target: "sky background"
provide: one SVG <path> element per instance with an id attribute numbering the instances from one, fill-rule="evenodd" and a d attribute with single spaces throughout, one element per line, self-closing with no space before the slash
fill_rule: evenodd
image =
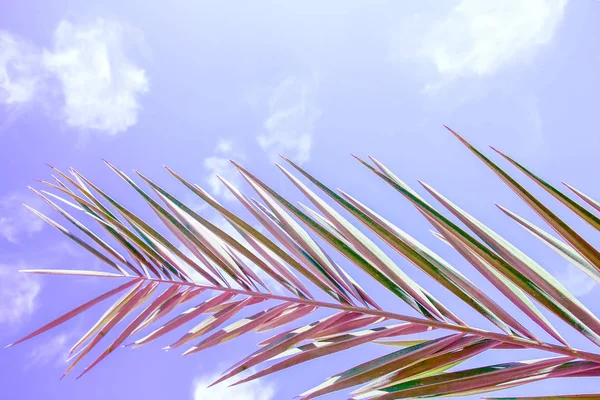
<path id="1" fill-rule="evenodd" d="M 7 344 L 114 284 L 93 278 L 33 277 L 17 273 L 20 268 L 98 268 L 95 261 L 22 207 L 22 203 L 48 211 L 27 189 L 33 178 L 51 178 L 46 162 L 61 168 L 73 167 L 146 217 L 152 216 L 130 189 L 103 164 L 103 157 L 125 171 L 139 170 L 198 207 L 205 216 L 220 224 L 222 220 L 181 188 L 161 167 L 164 163 L 205 188 L 234 211 L 240 208 L 216 181 L 216 173 L 249 191 L 227 161 L 232 157 L 291 199 L 301 199 L 274 165 L 281 153 L 300 163 L 330 186 L 342 188 L 434 249 L 483 287 L 487 284 L 450 249 L 430 235 L 428 224 L 396 193 L 354 161 L 349 153 L 375 156 L 416 189 L 419 178 L 517 244 L 563 282 L 595 313 L 600 313 L 599 292 L 592 281 L 506 218 L 493 204 L 498 203 L 544 227 L 531 211 L 441 126 L 446 123 L 484 151 L 493 144 L 553 183 L 568 182 L 594 198 L 600 198 L 598 179 L 600 139 L 597 121 L 600 94 L 599 1 L 590 0 L 462 0 L 406 2 L 390 1 L 170 1 L 52 1 L 3 1 L 0 13 L 0 341 Z M 102 306 L 62 327 L 15 348 L 0 351 L 1 399 L 230 399 L 253 400 L 289 399 L 351 366 L 391 350 L 371 345 L 300 366 L 234 389 L 203 389 L 216 375 L 252 350 L 259 338 L 252 335 L 189 357 L 159 351 L 168 340 L 138 349 L 117 351 L 82 380 L 60 380 L 67 350 L 102 312 Z M 590 379 L 548 381 L 510 390 L 506 394 L 586 393 L 598 384 Z M 461 315 L 470 315 L 468 310 L 398 255 L 394 257 L 401 267 Z M 599 237 L 560 207 L 554 207 L 596 245 Z M 556 322 L 574 346 L 591 349 L 585 340 Z M 411 313 L 403 304 L 387 303 L 399 312 Z M 498 354 L 486 355 L 479 362 L 494 362 Z M 540 192 L 521 176 L 516 175 L 535 193 Z M 366 288 L 378 288 L 357 275 Z M 323 398 L 346 398 L 341 392 Z M 557 202 L 542 196 L 553 207 Z"/>

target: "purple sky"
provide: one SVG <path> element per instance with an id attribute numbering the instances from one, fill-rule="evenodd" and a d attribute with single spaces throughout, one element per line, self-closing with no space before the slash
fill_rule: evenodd
<path id="1" fill-rule="evenodd" d="M 544 266 L 596 314 L 600 314 L 594 282 L 506 218 L 494 205 L 498 203 L 545 228 L 532 212 L 441 126 L 447 124 L 485 151 L 488 144 L 501 149 L 553 183 L 567 182 L 600 200 L 598 179 L 600 138 L 596 118 L 600 102 L 599 1 L 589 0 L 474 0 L 422 1 L 410 6 L 397 1 L 189 2 L 104 1 L 101 5 L 79 0 L 5 2 L 0 7 L 0 288 L 0 342 L 9 343 L 115 284 L 94 278 L 34 277 L 17 273 L 24 268 L 97 269 L 97 262 L 24 209 L 22 203 L 48 211 L 27 189 L 33 178 L 51 178 L 46 162 L 61 168 L 73 167 L 144 216 L 159 224 L 132 191 L 102 163 L 103 157 L 125 171 L 139 170 L 199 207 L 202 214 L 221 224 L 216 214 L 184 191 L 161 167 L 164 163 L 202 186 L 234 211 L 241 209 L 214 177 L 218 173 L 251 193 L 227 161 L 233 157 L 276 189 L 296 200 L 302 198 L 273 165 L 279 152 L 297 161 L 329 185 L 346 190 L 432 248 L 483 287 L 489 287 L 460 257 L 429 234 L 429 225 L 404 200 L 354 161 L 349 154 L 374 155 L 416 189 L 420 178 L 517 245 Z M 355 364 L 391 350 L 372 345 L 294 368 L 241 387 L 204 389 L 211 379 L 252 350 L 261 337 L 251 335 L 189 357 L 160 351 L 168 339 L 139 349 L 117 351 L 82 380 L 60 380 L 67 350 L 104 310 L 100 307 L 66 325 L 19 346 L 0 352 L 0 399 L 229 399 L 253 400 L 288 399 Z M 506 395 L 591 392 L 598 383 L 590 379 L 548 381 L 506 391 Z M 464 316 L 472 313 L 400 256 L 392 256 L 407 273 Z M 597 235 L 546 196 L 541 196 L 596 245 Z M 594 350 L 582 337 L 556 321 L 555 325 L 575 347 Z M 487 353 L 477 363 L 494 362 L 505 354 Z M 411 313 L 403 304 L 388 303 L 402 312 Z M 342 399 L 347 393 L 339 392 L 323 399 Z M 520 354 L 523 359 L 541 357 L 540 353 Z M 536 194 L 541 192 L 517 175 Z"/>

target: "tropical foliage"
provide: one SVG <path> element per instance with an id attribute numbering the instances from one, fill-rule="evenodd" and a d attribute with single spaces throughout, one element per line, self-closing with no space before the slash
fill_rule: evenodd
<path id="1" fill-rule="evenodd" d="M 178 339 L 166 348 L 186 347 L 184 355 L 193 354 L 251 332 L 278 332 L 258 344 L 257 350 L 229 368 L 217 382 L 227 379 L 235 384 L 250 381 L 305 362 L 370 343 L 398 346 L 397 350 L 342 371 L 300 395 L 303 400 L 358 386 L 352 393 L 354 399 L 376 398 L 385 399 L 462 395 L 495 391 L 546 379 L 600 376 L 600 353 L 573 349 L 544 314 L 550 313 L 594 344 L 590 348 L 600 347 L 600 320 L 546 269 L 428 185 L 422 184 L 426 191 L 459 222 L 452 221 L 374 158 L 371 164 L 357 157 L 358 161 L 410 202 L 434 228 L 434 235 L 454 249 L 499 291 L 495 300 L 436 253 L 341 189 L 335 192 L 292 161 L 286 159 L 297 177 L 280 165 L 281 170 L 313 206 L 295 205 L 241 166 L 233 163 L 261 200 L 247 197 L 223 179 L 224 184 L 261 226 L 242 220 L 195 184 L 167 168 L 176 179 L 225 218 L 232 227 L 228 230 L 216 225 L 144 175 L 138 173 L 147 190 L 111 164 L 106 164 L 142 197 L 165 227 L 155 228 L 72 168 L 67 175 L 54 167 L 54 182 L 42 182 L 53 191 L 34 191 L 76 229 L 70 230 L 35 210 L 31 210 L 111 268 L 110 272 L 65 270 L 26 270 L 30 273 L 95 276 L 120 282 L 116 287 L 61 316 L 14 343 L 20 343 L 54 328 L 109 298 L 122 294 L 72 347 L 69 374 L 111 330 L 116 338 L 79 375 L 84 375 L 124 343 L 139 347 L 175 330 L 183 330 Z M 450 130 L 470 151 L 484 163 L 556 232 L 561 240 L 500 205 L 500 210 L 595 281 L 600 283 L 600 252 L 493 161 Z M 578 202 L 496 149 L 497 153 L 595 229 L 600 229 L 600 204 L 575 188 L 567 186 L 582 202 Z M 454 295 L 452 305 L 444 304 L 406 274 L 365 232 L 364 227 Z M 460 364 L 467 360 L 485 360 L 486 353 L 532 348 L 547 353 L 545 358 L 463 368 Z M 457 310 L 466 310 L 462 303 L 490 322 L 488 327 L 476 327 L 463 320 Z M 380 293 L 366 292 L 350 273 L 379 283 Z M 386 293 L 397 298 L 392 312 L 378 305 L 378 295 Z M 75 212 L 86 214 L 102 228 L 98 234 L 74 216 Z M 505 302 L 511 302 L 523 315 L 506 311 Z M 251 368 L 253 373 L 235 381 L 237 375 Z M 310 316 L 318 310 L 324 317 L 318 319 Z M 340 256 L 347 258 L 347 265 L 339 265 Z M 185 303 L 185 310 L 173 312 Z"/>

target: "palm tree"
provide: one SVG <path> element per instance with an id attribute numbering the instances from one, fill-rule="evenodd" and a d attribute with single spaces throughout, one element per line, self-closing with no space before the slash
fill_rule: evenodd
<path id="1" fill-rule="evenodd" d="M 301 395 L 304 400 L 362 384 L 352 394 L 355 399 L 373 398 L 386 399 L 473 394 L 494 391 L 546 379 L 600 376 L 600 353 L 572 348 L 537 307 L 541 306 L 600 347 L 600 320 L 543 267 L 425 183 L 423 187 L 472 233 L 455 224 L 374 158 L 371 163 L 355 158 L 409 201 L 435 229 L 434 235 L 452 247 L 522 313 L 521 318 L 511 314 L 458 270 L 421 243 L 344 191 L 333 191 L 295 163 L 286 159 L 293 169 L 329 198 L 328 202 L 317 196 L 308 186 L 283 167 L 278 167 L 314 206 L 294 205 L 238 164 L 234 164 L 262 201 L 250 199 L 224 180 L 226 187 L 261 225 L 260 230 L 235 215 L 199 187 L 167 168 L 175 178 L 219 213 L 232 225 L 229 232 L 210 222 L 144 175 L 137 173 L 153 192 L 152 196 L 110 163 L 106 163 L 145 200 L 179 244 L 168 238 L 73 169 L 67 174 L 55 168 L 55 183 L 45 182 L 55 193 L 33 190 L 80 231 L 80 237 L 36 210 L 31 210 L 115 271 L 29 270 L 23 272 L 92 276 L 123 281 L 121 285 L 81 305 L 16 342 L 20 343 L 62 324 L 109 297 L 125 292 L 71 348 L 72 362 L 64 374 L 70 372 L 118 323 L 123 322 L 119 335 L 80 375 L 84 375 L 132 336 L 151 325 L 159 326 L 143 337 L 133 340 L 134 346 L 142 346 L 192 321 L 197 324 L 167 348 L 176 348 L 194 342 L 183 354 L 192 354 L 251 332 L 263 332 L 279 328 L 279 333 L 259 343 L 260 348 L 227 370 L 217 383 L 269 361 L 267 366 L 236 382 L 243 383 L 318 358 L 369 343 L 401 346 L 398 350 L 342 371 Z M 500 205 L 501 211 L 596 281 L 600 283 L 600 252 L 492 161 L 448 128 L 460 141 L 562 237 L 562 241 Z M 475 327 L 462 320 L 457 313 L 406 275 L 382 249 L 331 206 L 336 203 L 376 236 L 491 323 L 488 328 Z M 596 229 L 600 229 L 600 204 L 571 186 L 567 185 L 592 211 L 584 207 L 497 149 L 497 153 Z M 326 250 L 325 243 L 369 276 L 412 310 L 406 314 L 383 309 Z M 482 354 L 517 349 L 536 349 L 546 352 L 548 357 L 461 369 L 460 363 Z M 91 217 L 125 252 L 120 252 L 61 207 L 66 205 Z M 184 303 L 194 305 L 165 322 L 156 322 Z M 236 315 L 259 303 L 259 312 L 235 320 Z M 328 314 L 323 318 L 304 323 L 316 309 Z M 416 340 L 402 337 L 434 331 Z M 204 301 L 191 303 L 202 294 L 208 295 Z M 577 397 L 598 398 L 597 394 Z"/>

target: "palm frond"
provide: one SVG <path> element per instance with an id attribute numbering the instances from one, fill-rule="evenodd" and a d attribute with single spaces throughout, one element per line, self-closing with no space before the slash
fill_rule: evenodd
<path id="1" fill-rule="evenodd" d="M 310 187 L 281 165 L 277 166 L 312 206 L 296 205 L 237 163 L 233 163 L 258 197 L 254 200 L 223 179 L 223 184 L 260 225 L 245 221 L 200 188 L 167 167 L 168 172 L 230 223 L 230 231 L 216 225 L 144 175 L 136 173 L 149 191 L 107 161 L 107 165 L 147 203 L 162 225 L 153 225 L 126 207 L 74 169 L 66 173 L 52 166 L 55 183 L 43 182 L 51 191 L 31 189 L 76 229 L 75 233 L 34 209 L 34 213 L 110 267 L 111 271 L 27 270 L 22 272 L 118 279 L 125 282 L 61 316 L 9 346 L 20 343 L 56 327 L 117 294 L 121 295 L 71 349 L 72 361 L 63 376 L 70 372 L 113 330 L 119 334 L 78 376 L 83 376 L 124 343 L 135 348 L 162 338 L 166 333 L 183 330 L 183 334 L 164 349 L 186 348 L 182 354 L 190 355 L 242 336 L 281 328 L 285 330 L 259 342 L 257 350 L 228 369 L 215 383 L 232 378 L 249 368 L 264 367 L 233 384 L 241 384 L 319 358 L 369 343 L 401 348 L 338 373 L 301 395 L 304 400 L 363 384 L 351 394 L 357 399 L 373 398 L 388 399 L 473 394 L 499 390 L 545 379 L 565 377 L 596 377 L 600 375 L 600 353 L 573 348 L 537 307 L 542 307 L 589 340 L 595 349 L 600 345 L 600 320 L 541 265 L 427 184 L 421 183 L 427 192 L 465 227 L 454 223 L 375 158 L 372 164 L 357 157 L 362 164 L 407 199 L 433 227 L 436 236 L 454 249 L 505 297 L 494 300 L 448 261 L 349 194 L 333 190 L 291 160 L 284 159 L 302 177 L 325 195 L 322 199 Z M 600 252 L 512 177 L 454 131 L 450 131 L 530 206 L 563 240 L 557 238 L 500 205 L 500 210 L 567 260 L 600 283 Z M 594 228 L 600 228 L 599 203 L 576 189 L 566 186 L 591 207 L 590 211 L 503 153 L 498 153 Z M 456 296 L 451 308 L 411 278 L 390 256 L 358 227 L 364 226 L 388 247 L 428 275 L 436 284 Z M 458 367 L 467 360 L 480 359 L 483 353 L 530 348 L 546 352 L 550 358 L 515 361 L 464 369 Z M 353 269 L 395 297 L 407 313 L 387 311 L 373 294 L 366 292 L 352 275 Z M 489 322 L 489 326 L 477 327 L 462 320 L 459 304 L 465 305 Z M 103 233 L 96 233 L 72 214 L 76 213 L 98 223 Z M 523 312 L 524 319 L 507 311 L 503 305 L 507 301 Z M 178 306 L 185 306 L 186 310 L 166 319 Z M 430 332 L 434 338 L 404 338 Z M 318 310 L 322 316 L 310 318 Z M 340 264 L 343 256 L 349 266 Z"/>

